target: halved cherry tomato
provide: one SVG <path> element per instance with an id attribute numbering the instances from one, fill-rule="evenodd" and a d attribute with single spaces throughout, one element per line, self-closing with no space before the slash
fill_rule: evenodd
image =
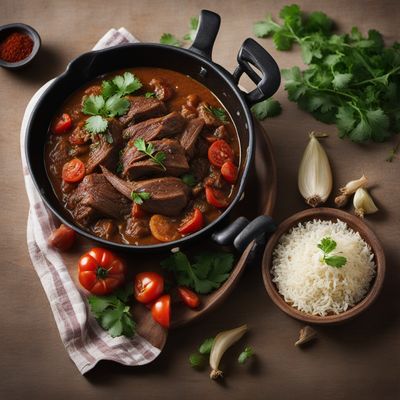
<path id="1" fill-rule="evenodd" d="M 62 179 L 66 182 L 72 183 L 81 181 L 85 175 L 85 166 L 83 162 L 77 158 L 75 158 L 64 164 L 62 171 Z"/>
<path id="2" fill-rule="evenodd" d="M 221 173 L 223 177 L 227 182 L 232 184 L 236 182 L 237 177 L 238 173 L 238 170 L 235 164 L 231 161 L 227 161 L 222 165 L 221 169 Z"/>
<path id="3" fill-rule="evenodd" d="M 190 308 L 196 308 L 199 306 L 200 302 L 199 296 L 196 293 L 189 289 L 185 287 L 178 287 L 178 291 L 179 295 L 185 304 Z"/>
<path id="4" fill-rule="evenodd" d="M 136 275 L 134 283 L 134 293 L 136 300 L 142 303 L 148 303 L 153 301 L 159 297 L 162 293 L 164 289 L 164 278 L 157 273 L 153 272 L 143 272 Z"/>
<path id="5" fill-rule="evenodd" d="M 228 204 L 228 200 L 220 190 L 213 188 L 210 186 L 206 186 L 205 190 L 206 198 L 207 202 L 217 208 L 226 208 Z"/>
<path id="6" fill-rule="evenodd" d="M 189 234 L 197 231 L 201 229 L 204 225 L 204 220 L 202 212 L 197 208 L 195 208 L 192 217 L 187 221 L 182 224 L 178 229 L 179 232 L 183 234 Z"/>
<path id="7" fill-rule="evenodd" d="M 171 299 L 169 294 L 164 294 L 166 295 L 161 296 L 152 306 L 151 310 L 153 319 L 158 323 L 165 328 L 169 328 L 170 322 L 170 305 Z"/>
<path id="8" fill-rule="evenodd" d="M 123 260 L 108 250 L 101 248 L 92 248 L 89 252 L 82 255 L 78 263 L 79 275 L 79 281 L 81 285 L 95 295 L 105 295 L 112 292 L 124 282 L 127 268 Z"/>
<path id="9" fill-rule="evenodd" d="M 220 168 L 226 161 L 233 160 L 234 156 L 233 150 L 229 144 L 223 139 L 219 139 L 212 143 L 208 150 L 208 158 L 211 164 Z"/>
<path id="10" fill-rule="evenodd" d="M 146 214 L 142 207 L 138 204 L 134 203 L 133 204 L 131 212 L 132 217 L 139 218 L 143 218 Z"/>
<path id="11" fill-rule="evenodd" d="M 72 120 L 69 114 L 65 113 L 63 113 L 59 119 L 55 122 L 52 129 L 54 134 L 60 135 L 65 133 L 71 129 L 72 125 Z"/>
<path id="12" fill-rule="evenodd" d="M 63 224 L 62 223 L 59 227 L 52 232 L 48 239 L 48 244 L 53 247 L 61 251 L 65 251 L 72 247 L 75 241 L 76 237 L 76 233 L 74 230 Z"/>

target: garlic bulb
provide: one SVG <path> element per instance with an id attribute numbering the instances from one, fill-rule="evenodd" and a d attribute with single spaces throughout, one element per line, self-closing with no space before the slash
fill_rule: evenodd
<path id="1" fill-rule="evenodd" d="M 372 198 L 369 194 L 366 189 L 362 188 L 359 188 L 355 193 L 353 201 L 353 204 L 355 208 L 355 214 L 360 217 L 364 217 L 365 214 L 370 214 L 374 213 L 379 210 L 378 209 L 375 204 Z"/>
<path id="2" fill-rule="evenodd" d="M 343 187 L 339 189 L 342 194 L 346 195 L 350 195 L 356 192 L 357 189 L 360 188 L 365 187 L 368 181 L 367 177 L 364 174 L 361 178 L 349 182 Z"/>
<path id="3" fill-rule="evenodd" d="M 223 372 L 219 368 L 219 364 L 222 357 L 226 350 L 243 336 L 247 330 L 247 326 L 246 324 L 237 328 L 226 331 L 221 332 L 215 337 L 213 345 L 211 350 L 210 357 L 210 366 L 212 370 L 210 374 L 210 379 L 215 379 L 219 378 L 223 376 Z"/>
<path id="4" fill-rule="evenodd" d="M 325 202 L 332 190 L 332 174 L 328 158 L 322 146 L 319 142 L 316 134 L 312 132 L 310 135 L 310 140 L 304 152 L 300 166 L 298 176 L 298 186 L 301 194 L 310 206 L 315 207 Z"/>

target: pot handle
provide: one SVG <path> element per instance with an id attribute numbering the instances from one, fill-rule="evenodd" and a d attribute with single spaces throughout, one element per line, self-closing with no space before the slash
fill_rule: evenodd
<path id="1" fill-rule="evenodd" d="M 254 40 L 250 38 L 245 40 L 240 49 L 237 57 L 238 65 L 233 74 L 234 82 L 238 83 L 242 74 L 246 73 L 249 77 L 257 86 L 256 88 L 249 93 L 244 93 L 245 98 L 249 106 L 253 105 L 272 96 L 279 88 L 281 80 L 280 70 L 277 64 L 271 55 L 260 45 Z M 261 76 L 250 66 L 252 65 L 255 67 L 261 72 Z"/>
<path id="2" fill-rule="evenodd" d="M 250 222 L 244 217 L 239 217 L 229 225 L 221 230 L 213 233 L 212 236 L 213 241 L 220 245 L 224 246 L 233 244 L 234 247 L 241 253 L 242 253 L 250 242 L 254 240 L 258 243 L 265 243 L 267 235 L 273 233 L 276 229 L 276 224 L 270 216 L 266 215 L 260 215 Z"/>
<path id="3" fill-rule="evenodd" d="M 221 19 L 219 15 L 211 11 L 207 10 L 202 10 L 200 13 L 198 29 L 194 41 L 189 49 L 191 51 L 200 55 L 209 60 L 211 60 L 212 55 L 212 51 L 215 40 L 219 30 L 220 24 Z"/>

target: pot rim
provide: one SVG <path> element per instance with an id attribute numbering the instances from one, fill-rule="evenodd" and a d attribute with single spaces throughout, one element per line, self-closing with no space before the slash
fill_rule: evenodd
<path id="1" fill-rule="evenodd" d="M 242 197 L 249 172 L 254 156 L 254 147 L 255 143 L 254 130 L 254 125 L 251 112 L 241 91 L 228 71 L 218 64 L 190 50 L 162 44 L 141 42 L 125 44 L 99 50 L 93 50 L 82 54 L 71 61 L 64 72 L 53 80 L 53 81 L 41 96 L 34 106 L 27 124 L 27 132 L 24 145 L 28 168 L 34 184 L 45 204 L 60 221 L 81 235 L 102 245 L 124 251 L 144 252 L 148 250 L 170 250 L 186 244 L 209 233 L 225 219 Z M 32 162 L 29 150 L 29 144 L 32 139 L 32 126 L 38 111 L 44 104 L 49 93 L 62 81 L 67 79 L 74 72 L 72 67 L 77 61 L 88 57 L 89 62 L 95 57 L 100 54 L 112 53 L 117 52 L 121 49 L 131 48 L 133 51 L 140 47 L 144 48 L 147 47 L 156 51 L 161 48 L 176 54 L 185 55 L 194 59 L 199 63 L 204 64 L 218 74 L 234 93 L 235 93 L 245 117 L 248 131 L 248 147 L 246 153 L 241 155 L 241 159 L 245 161 L 243 165 L 243 172 L 240 180 L 237 184 L 238 186 L 236 194 L 232 201 L 219 217 L 199 231 L 179 239 L 175 241 L 149 245 L 138 245 L 115 242 L 103 239 L 88 232 L 68 220 L 56 210 L 41 189 L 32 168 Z M 97 77 L 93 77 L 86 79 L 87 82 Z M 216 97 L 224 104 L 221 98 L 218 96 Z M 239 140 L 241 135 L 237 129 Z M 74 89 L 69 94 L 73 93 Z"/>

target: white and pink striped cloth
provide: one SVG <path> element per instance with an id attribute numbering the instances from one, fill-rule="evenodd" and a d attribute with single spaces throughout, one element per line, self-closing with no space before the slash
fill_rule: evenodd
<path id="1" fill-rule="evenodd" d="M 46 88 L 50 85 L 51 81 L 40 88 L 32 98 L 27 106 L 22 123 L 20 139 L 21 156 L 26 189 L 30 205 L 27 227 L 27 240 L 29 252 L 33 265 L 38 275 L 48 299 L 62 340 L 69 355 L 79 370 L 83 374 L 89 371 L 101 360 L 111 360 L 128 366 L 143 365 L 152 361 L 160 354 L 161 350 L 155 347 L 142 337 L 136 334 L 131 340 L 124 337 L 113 338 L 104 331 L 88 311 L 84 296 L 75 285 L 60 254 L 47 245 L 47 239 L 54 228 L 56 222 L 52 214 L 45 206 L 30 177 L 25 156 L 24 146 L 27 124 L 34 106 Z M 96 50 L 124 43 L 137 42 L 137 39 L 124 28 L 112 29 L 103 36 L 93 49 Z"/>

